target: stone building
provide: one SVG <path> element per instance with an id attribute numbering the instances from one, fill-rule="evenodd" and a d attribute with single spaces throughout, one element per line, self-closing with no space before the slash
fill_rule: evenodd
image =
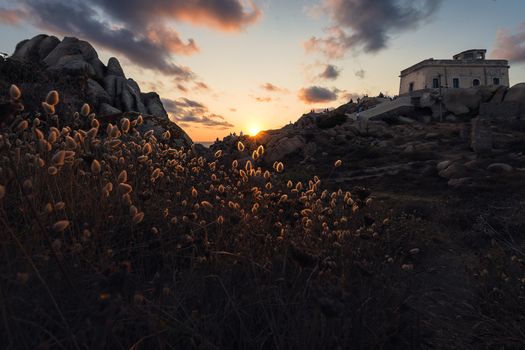
<path id="1" fill-rule="evenodd" d="M 507 60 L 494 60 L 485 58 L 486 50 L 482 49 L 472 49 L 460 53 L 453 56 L 453 59 L 426 59 L 402 71 L 400 75 L 400 95 L 408 94 L 414 91 L 429 89 L 450 88 L 467 88 L 482 85 L 498 85 L 509 86 L 509 66 Z"/>

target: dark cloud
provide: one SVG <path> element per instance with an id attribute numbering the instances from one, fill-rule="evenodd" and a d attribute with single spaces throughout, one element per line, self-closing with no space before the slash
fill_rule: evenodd
<path id="1" fill-rule="evenodd" d="M 177 100 L 169 99 L 162 99 L 163 104 L 173 121 L 177 122 L 180 126 L 187 127 L 194 127 L 201 126 L 209 128 L 226 129 L 234 127 L 234 125 L 225 120 L 223 116 L 214 113 L 210 113 L 207 107 L 203 104 L 199 102 L 185 98 L 182 98 Z"/>
<path id="2" fill-rule="evenodd" d="M 182 98 L 182 99 L 187 107 L 196 108 L 206 108 L 202 103 L 192 100 L 186 98 Z"/>
<path id="3" fill-rule="evenodd" d="M 516 63 L 521 62 L 525 62 L 525 22 L 523 22 L 515 33 L 512 33 L 507 30 L 502 29 L 497 32 L 495 45 L 493 50 L 490 54 L 490 58 L 501 59 L 506 59 Z"/>
<path id="4" fill-rule="evenodd" d="M 131 22 L 145 25 L 163 20 L 176 20 L 194 23 L 194 24 L 211 26 L 222 30 L 233 31 L 237 31 L 242 29 L 248 25 L 254 23 L 260 17 L 261 13 L 259 9 L 252 1 L 247 9 L 241 0 L 152 0 L 146 1 L 142 0 L 90 0 L 93 4 L 102 8 L 114 18 L 123 22 Z"/>
<path id="5" fill-rule="evenodd" d="M 188 91 L 188 89 L 186 88 L 187 87 L 181 84 L 177 84 L 176 86 L 178 90 L 184 93 L 187 93 Z"/>
<path id="6" fill-rule="evenodd" d="M 363 79 L 364 79 L 366 72 L 365 70 L 361 69 L 359 70 L 354 73 L 356 77 Z"/>
<path id="7" fill-rule="evenodd" d="M 345 102 L 349 102 L 351 100 L 357 101 L 357 98 L 362 98 L 364 95 L 360 93 L 355 93 L 349 92 L 345 90 L 346 91 L 341 91 L 340 97 L 340 101 L 341 100 Z"/>
<path id="8" fill-rule="evenodd" d="M 310 86 L 312 87 L 303 88 L 299 91 L 298 98 L 305 103 L 310 104 L 331 102 L 337 100 L 338 97 L 337 92 L 339 90 L 330 90 L 326 88 L 318 86 Z"/>
<path id="9" fill-rule="evenodd" d="M 223 129 L 229 129 L 234 127 L 234 125 L 226 121 L 221 115 L 213 114 L 203 115 L 199 116 L 190 114 L 191 115 L 178 116 L 174 116 L 175 121 L 179 121 L 183 123 L 186 127 L 190 127 L 203 126 L 208 128 Z"/>
<path id="10" fill-rule="evenodd" d="M 61 34 L 75 36 L 120 53 L 138 65 L 172 75 L 184 80 L 194 79 L 191 69 L 174 64 L 172 60 L 172 55 L 190 55 L 200 50 L 193 39 L 183 40 L 176 31 L 171 28 L 171 21 L 185 21 L 231 31 L 240 30 L 257 20 L 261 11 L 253 4 L 247 9 L 240 0 L 199 0 L 195 1 L 179 0 L 44 0 L 18 0 L 19 8 L 9 9 L 0 9 L 0 22 L 11 22 L 23 20 L 39 28 Z"/>
<path id="11" fill-rule="evenodd" d="M 210 90 L 209 86 L 203 82 L 202 82 L 198 81 L 200 82 L 195 82 L 194 86 L 195 86 L 196 89 L 203 90 Z"/>
<path id="12" fill-rule="evenodd" d="M 271 102 L 272 100 L 272 98 L 267 96 L 254 96 L 253 98 L 258 102 Z"/>
<path id="13" fill-rule="evenodd" d="M 288 90 L 284 88 L 279 87 L 273 84 L 268 82 L 268 83 L 263 84 L 262 83 L 261 88 L 269 92 L 287 92 Z"/>
<path id="14" fill-rule="evenodd" d="M 327 65 L 326 65 L 324 70 L 323 72 L 319 74 L 319 78 L 330 80 L 335 80 L 339 77 L 340 73 L 340 71 L 336 66 L 329 64 Z"/>
<path id="15" fill-rule="evenodd" d="M 323 8 L 325 12 L 329 14 L 332 24 L 323 38 L 311 37 L 305 44 L 306 51 L 319 51 L 331 58 L 342 58 L 348 49 L 362 48 L 366 52 L 376 52 L 386 47 L 392 34 L 415 28 L 429 19 L 441 5 L 443 0 L 324 0 Z"/>

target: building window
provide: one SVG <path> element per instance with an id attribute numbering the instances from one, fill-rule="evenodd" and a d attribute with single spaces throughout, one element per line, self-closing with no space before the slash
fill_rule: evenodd
<path id="1" fill-rule="evenodd" d="M 410 82 L 409 85 L 409 92 L 415 91 L 414 90 L 414 82 Z"/>
<path id="2" fill-rule="evenodd" d="M 496 85 L 500 85 L 500 79 L 498 78 L 493 78 L 493 84 Z"/>
<path id="3" fill-rule="evenodd" d="M 475 86 L 479 86 L 480 84 L 480 80 L 478 79 L 474 79 L 472 85 Z"/>
<path id="4" fill-rule="evenodd" d="M 434 78 L 432 84 L 433 88 L 439 88 L 439 80 L 438 78 Z"/>
<path id="5" fill-rule="evenodd" d="M 459 82 L 459 78 L 453 78 L 453 88 L 458 88 L 460 87 Z"/>

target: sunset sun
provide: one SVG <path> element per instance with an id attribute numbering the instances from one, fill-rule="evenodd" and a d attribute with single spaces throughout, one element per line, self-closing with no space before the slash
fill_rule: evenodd
<path id="1" fill-rule="evenodd" d="M 250 136 L 256 136 L 261 130 L 259 126 L 255 124 L 253 124 L 248 128 L 248 132 Z"/>

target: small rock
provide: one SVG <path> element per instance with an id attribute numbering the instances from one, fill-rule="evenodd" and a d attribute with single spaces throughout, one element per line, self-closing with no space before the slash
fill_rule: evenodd
<path id="1" fill-rule="evenodd" d="M 440 136 L 440 134 L 438 133 L 427 133 L 425 136 L 426 139 L 438 139 Z"/>
<path id="2" fill-rule="evenodd" d="M 487 168 L 487 170 L 494 172 L 510 172 L 514 169 L 513 168 L 511 165 L 504 163 L 492 163 L 494 164 L 490 164 Z"/>
<path id="3" fill-rule="evenodd" d="M 436 169 L 439 171 L 441 171 L 448 167 L 453 162 L 450 160 L 444 160 L 446 161 L 442 161 L 437 164 Z"/>
<path id="4" fill-rule="evenodd" d="M 464 178 L 468 174 L 468 170 L 464 165 L 457 163 L 453 163 L 439 172 L 439 176 L 444 178 L 451 179 L 455 179 Z"/>
<path id="5" fill-rule="evenodd" d="M 413 119 L 402 116 L 398 116 L 397 119 L 401 124 L 414 124 L 416 121 Z"/>
<path id="6" fill-rule="evenodd" d="M 463 177 L 465 178 L 454 178 L 449 180 L 447 184 L 451 187 L 457 188 L 460 187 L 464 186 L 468 184 L 472 181 L 472 178 L 468 177 Z"/>

